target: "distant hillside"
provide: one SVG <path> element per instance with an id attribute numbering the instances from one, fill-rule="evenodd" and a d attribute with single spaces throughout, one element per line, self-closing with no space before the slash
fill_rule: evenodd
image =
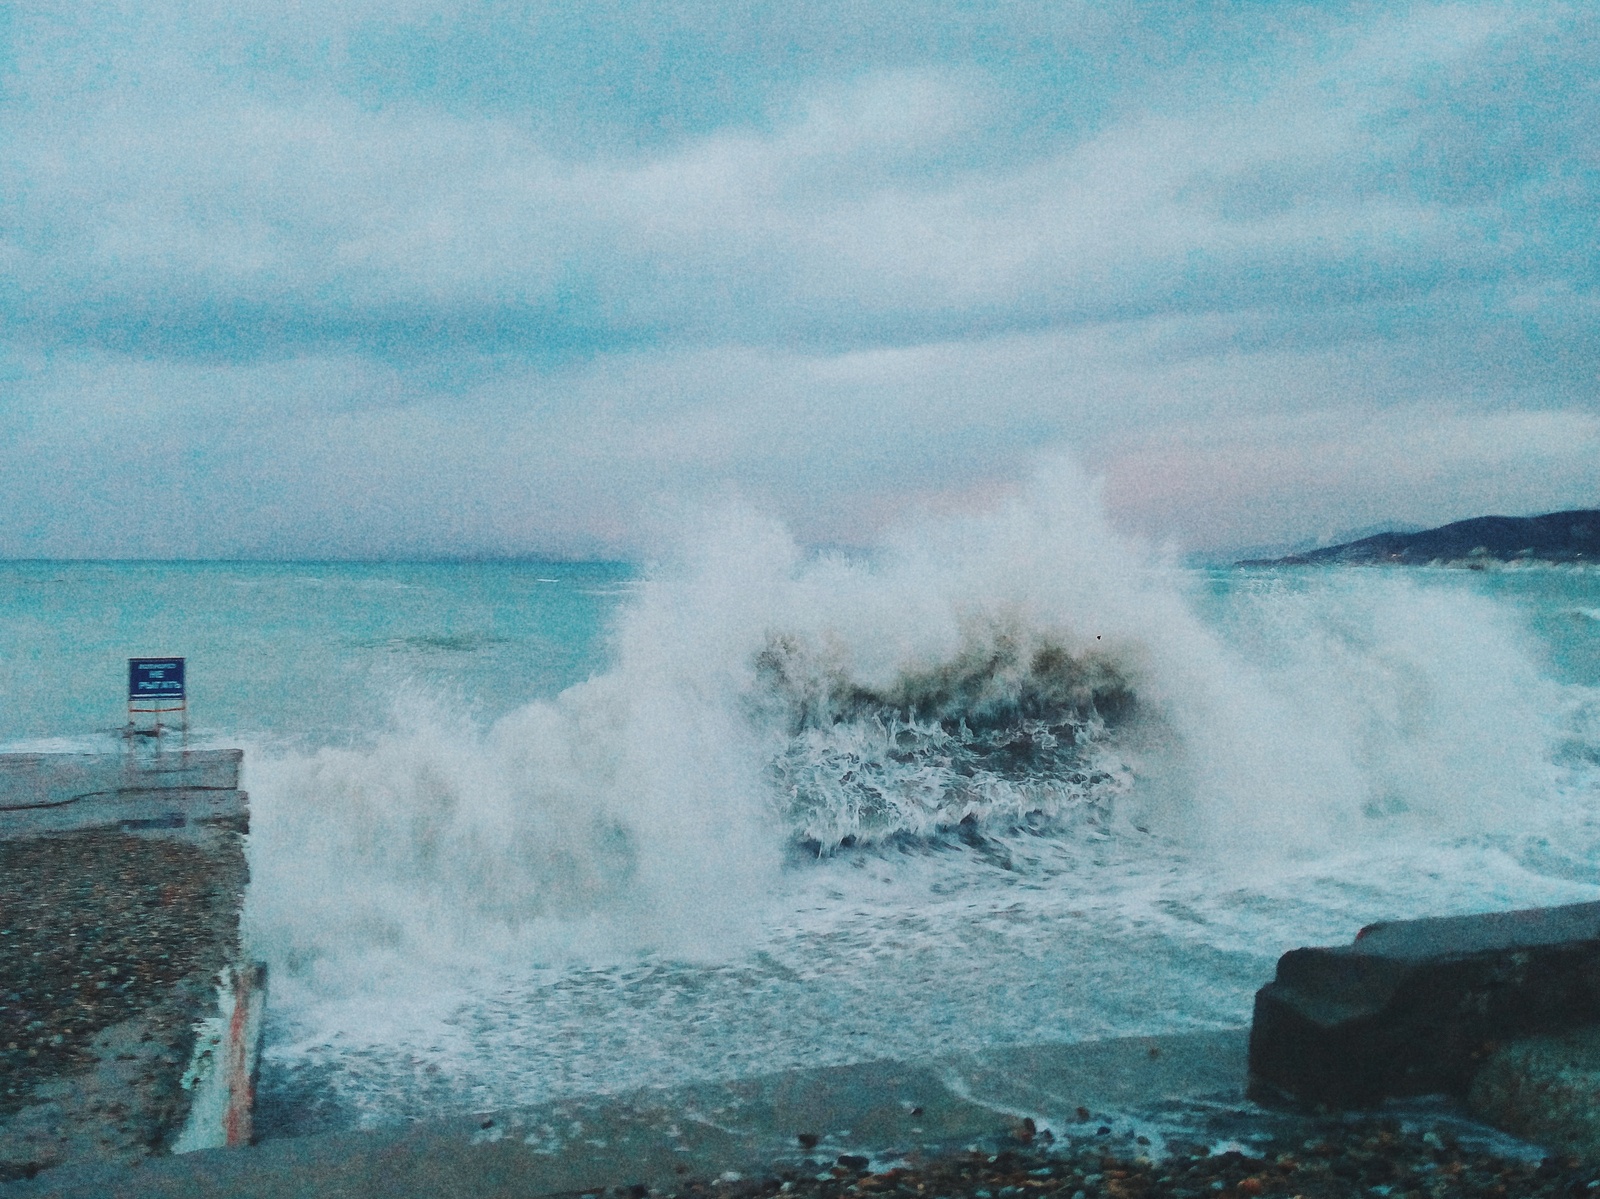
<path id="1" fill-rule="evenodd" d="M 1456 522 L 1437 528 L 1413 533 L 1382 533 L 1347 543 L 1273 559 L 1253 559 L 1238 563 L 1244 566 L 1320 564 L 1468 564 L 1485 561 L 1600 562 L 1600 510 L 1575 510 L 1530 517 L 1485 516 Z"/>

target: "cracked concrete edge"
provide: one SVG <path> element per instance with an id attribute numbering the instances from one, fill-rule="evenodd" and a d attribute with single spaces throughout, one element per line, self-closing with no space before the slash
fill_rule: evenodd
<path id="1" fill-rule="evenodd" d="M 188 1114 L 170 1149 L 175 1154 L 246 1145 L 251 1141 L 254 1098 L 265 1007 L 267 970 L 263 963 L 224 966 L 217 983 L 215 1010 L 197 1026 L 194 1048 L 179 1085 L 190 1094 Z"/>

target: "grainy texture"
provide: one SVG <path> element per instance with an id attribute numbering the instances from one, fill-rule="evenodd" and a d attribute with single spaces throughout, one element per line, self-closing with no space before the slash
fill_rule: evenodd
<path id="1" fill-rule="evenodd" d="M 1475 1114 L 1500 1128 L 1600 1164 L 1600 1027 L 1591 1027 L 1556 1036 L 1528 1038 L 1496 1047 L 1475 1078 L 1468 1097 Z"/>
<path id="2" fill-rule="evenodd" d="M 238 836 L 222 831 L 199 833 L 188 840 L 89 830 L 0 844 L 0 1179 L 27 1175 L 62 1161 L 89 1158 L 132 1160 L 161 1147 L 175 1132 L 188 1107 L 178 1079 L 193 1047 L 195 1022 L 212 1006 L 217 973 L 238 954 L 238 909 L 246 871 Z"/>

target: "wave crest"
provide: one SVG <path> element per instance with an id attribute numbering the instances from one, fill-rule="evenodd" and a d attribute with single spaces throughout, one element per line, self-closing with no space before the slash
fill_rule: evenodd
<path id="1" fill-rule="evenodd" d="M 771 634 L 754 659 L 756 708 L 787 735 L 765 775 L 783 804 L 786 827 L 796 842 L 819 853 L 858 842 L 934 835 L 959 826 L 1036 826 L 1076 818 L 1107 818 L 1114 798 L 1132 788 L 1133 770 L 1115 754 L 1113 729 L 1136 711 L 1136 694 L 1124 672 L 1106 653 L 1084 652 L 1016 625 L 969 629 L 957 653 L 943 661 L 901 672 L 886 686 L 869 686 L 851 677 L 837 650 L 831 655 L 793 634 Z"/>

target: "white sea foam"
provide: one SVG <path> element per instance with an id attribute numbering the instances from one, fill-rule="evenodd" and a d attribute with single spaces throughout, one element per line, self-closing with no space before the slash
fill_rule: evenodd
<path id="1" fill-rule="evenodd" d="M 1581 834 L 1552 874 L 1505 838 L 1566 819 L 1572 793 L 1593 787 L 1580 711 L 1591 697 L 1547 681 L 1514 611 L 1459 584 L 1378 571 L 1235 575 L 1219 590 L 1114 535 L 1082 478 L 1059 463 L 994 512 L 908 524 L 870 558 L 808 557 L 777 524 L 743 508 L 708 512 L 621 609 L 607 670 L 481 729 L 414 698 L 398 704 L 393 727 L 364 748 L 250 759 L 255 812 L 250 933 L 277 966 L 278 1063 L 348 1061 L 353 1043 L 390 1056 L 373 1110 L 400 1111 L 410 1064 L 427 1059 L 460 1092 L 510 1103 L 563 1090 L 907 1051 L 928 1038 L 1051 1039 L 1228 1020 L 1284 929 L 1317 930 L 1428 906 L 1457 910 L 1507 895 L 1576 896 L 1594 886 L 1592 831 Z M 864 1040 L 828 1039 L 828 1011 L 858 1013 Z M 1097 998 L 1066 994 L 1076 977 L 1117 981 Z M 1014 1012 L 986 1007 L 984 987 L 1012 996 Z M 517 997 L 541 993 L 539 1017 Z M 1118 953 L 1144 954 L 1131 974 Z M 959 986 L 965 968 L 987 981 Z"/>

